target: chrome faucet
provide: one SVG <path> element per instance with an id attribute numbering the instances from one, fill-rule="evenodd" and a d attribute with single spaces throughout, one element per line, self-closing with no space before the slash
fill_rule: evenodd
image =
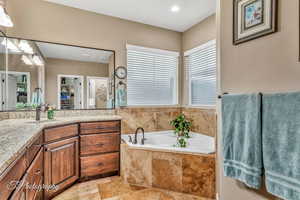
<path id="1" fill-rule="evenodd" d="M 40 121 L 41 117 L 41 109 L 42 111 L 41 105 L 40 105 L 36 107 L 36 121 Z"/>
<path id="2" fill-rule="evenodd" d="M 135 144 L 139 143 L 137 141 L 137 136 L 140 129 L 142 132 L 142 137 L 143 135 L 141 142 L 141 143 L 143 146 L 145 142 L 144 129 L 142 127 L 138 127 L 136 130 L 134 140 L 132 143 Z"/>
<path id="3" fill-rule="evenodd" d="M 36 121 L 39 122 L 41 118 L 41 111 L 42 111 L 46 110 L 44 109 L 44 105 L 43 105 L 41 101 L 40 103 L 40 96 L 42 92 L 42 89 L 40 88 L 35 88 L 35 92 L 37 96 L 37 101 L 36 103 L 38 104 L 36 108 Z"/>

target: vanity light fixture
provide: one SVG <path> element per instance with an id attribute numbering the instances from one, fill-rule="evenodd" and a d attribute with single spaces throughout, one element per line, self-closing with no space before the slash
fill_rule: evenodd
<path id="1" fill-rule="evenodd" d="M 13 52 L 20 53 L 21 51 L 15 43 L 10 40 L 6 38 L 4 38 L 1 44 L 2 45 L 6 47 L 8 47 L 6 48 Z"/>
<path id="2" fill-rule="evenodd" d="M 180 11 L 180 7 L 178 5 L 174 5 L 171 7 L 171 11 L 175 13 L 179 12 Z"/>
<path id="3" fill-rule="evenodd" d="M 32 59 L 35 65 L 40 66 L 44 66 L 44 63 L 40 57 L 41 56 L 35 55 L 33 55 Z"/>
<path id="4" fill-rule="evenodd" d="M 10 17 L 5 10 L 3 6 L 4 5 L 0 5 L 0 25 L 6 27 L 12 27 L 14 26 L 12 21 Z"/>
<path id="5" fill-rule="evenodd" d="M 33 49 L 27 41 L 23 40 L 22 39 L 19 43 L 19 45 L 18 45 L 21 50 L 27 54 L 32 54 L 34 53 Z"/>
<path id="6" fill-rule="evenodd" d="M 33 65 L 33 62 L 28 56 L 24 55 L 22 57 L 22 61 L 27 65 Z"/>

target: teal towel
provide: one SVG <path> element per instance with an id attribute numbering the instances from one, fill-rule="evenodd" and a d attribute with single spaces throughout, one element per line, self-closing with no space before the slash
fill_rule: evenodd
<path id="1" fill-rule="evenodd" d="M 238 180 L 244 183 L 249 187 L 257 189 L 261 187 L 263 167 L 262 160 L 262 146 L 261 123 L 261 94 L 246 94 L 244 95 L 224 95 L 222 98 L 222 127 L 224 167 L 224 175 Z"/>
<path id="2" fill-rule="evenodd" d="M 263 95 L 263 155 L 266 180 L 266 186 L 268 191 L 273 194 L 284 199 L 291 200 L 300 200 L 300 92 L 295 93 L 275 94 Z"/>
<path id="3" fill-rule="evenodd" d="M 127 106 L 126 99 L 126 89 L 124 88 L 121 88 L 117 89 L 117 107 L 123 107 Z"/>
<path id="4" fill-rule="evenodd" d="M 42 104 L 43 103 L 42 98 L 43 100 L 43 94 L 40 92 L 35 91 L 34 93 L 33 91 L 31 102 L 32 106 L 38 106 Z"/>

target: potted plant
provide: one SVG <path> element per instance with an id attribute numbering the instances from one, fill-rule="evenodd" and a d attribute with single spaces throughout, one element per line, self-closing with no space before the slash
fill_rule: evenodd
<path id="1" fill-rule="evenodd" d="M 177 145 L 181 147 L 186 147 L 187 144 L 186 139 L 190 138 L 189 131 L 190 133 L 191 126 L 192 124 L 186 118 L 184 114 L 181 114 L 178 116 L 173 120 L 169 123 L 176 129 L 174 131 L 177 137 Z"/>

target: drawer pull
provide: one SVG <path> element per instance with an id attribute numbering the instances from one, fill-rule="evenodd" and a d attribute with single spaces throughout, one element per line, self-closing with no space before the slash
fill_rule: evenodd
<path id="1" fill-rule="evenodd" d="M 105 145 L 101 143 L 100 143 L 95 145 L 98 147 L 101 147 Z"/>
<path id="2" fill-rule="evenodd" d="M 39 168 L 37 171 L 36 169 L 35 175 L 40 175 L 41 174 L 41 170 Z"/>
<path id="3" fill-rule="evenodd" d="M 103 163 L 98 163 L 97 166 L 103 166 Z"/>

